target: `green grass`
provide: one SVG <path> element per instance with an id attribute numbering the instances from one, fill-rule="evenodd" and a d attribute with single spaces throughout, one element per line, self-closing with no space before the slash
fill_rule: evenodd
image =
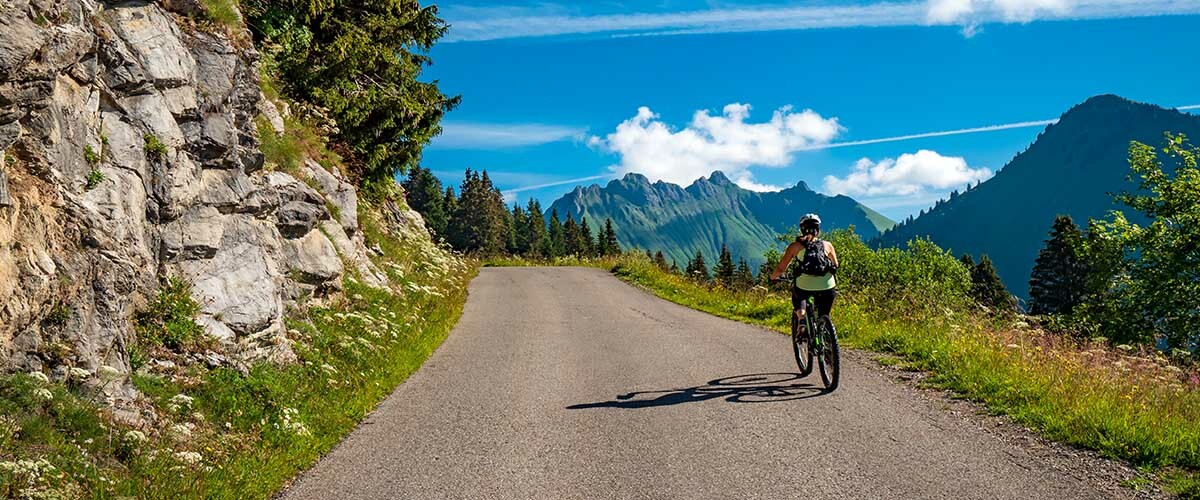
<path id="1" fill-rule="evenodd" d="M 144 150 L 151 159 L 160 160 L 164 158 L 167 153 L 167 146 L 155 135 L 150 133 L 144 134 Z"/>
<path id="2" fill-rule="evenodd" d="M 859 294 L 855 296 L 851 282 L 849 300 L 840 300 L 833 314 L 844 345 L 882 353 L 931 374 L 928 382 L 985 404 L 989 410 L 1037 430 L 1049 438 L 1091 449 L 1134 465 L 1162 471 L 1168 487 L 1192 499 L 1200 494 L 1200 424 L 1200 379 L 1197 374 L 1170 365 L 1165 358 L 1149 354 L 1133 356 L 1098 343 L 1080 343 L 1021 326 L 1019 322 L 977 317 L 949 310 L 906 318 Z M 613 268 L 618 277 L 677 303 L 716 315 L 785 332 L 789 327 L 789 297 L 764 290 L 737 292 L 699 285 L 682 277 L 663 272 L 642 256 L 632 255 Z"/>
<path id="3" fill-rule="evenodd" d="M 147 399 L 156 420 L 135 428 L 113 420 L 105 409 L 89 402 L 99 388 L 78 382 L 86 377 L 102 385 L 120 382 L 104 379 L 111 371 L 44 383 L 39 375 L 18 374 L 0 379 L 0 497 L 40 496 L 54 498 L 267 498 L 343 439 L 374 407 L 421 364 L 447 336 L 461 312 L 476 265 L 452 255 L 413 235 L 394 236 L 380 228 L 365 206 L 360 218 L 366 238 L 386 251 L 375 263 L 391 278 L 389 288 L 372 288 L 353 276 L 346 276 L 344 297 L 322 306 L 290 313 L 287 332 L 300 363 L 285 366 L 258 364 L 244 373 L 232 368 L 209 369 L 197 364 L 182 365 L 172 373 L 163 375 L 141 372 L 132 381 Z M 195 308 L 182 282 L 168 282 L 139 317 L 139 335 L 157 335 L 166 344 L 176 328 L 189 332 Z"/>
<path id="4" fill-rule="evenodd" d="M 90 190 L 96 187 L 106 179 L 105 175 L 100 170 L 93 168 L 87 175 L 85 179 L 85 189 Z"/>
<path id="5" fill-rule="evenodd" d="M 238 7 L 237 0 L 201 0 L 205 11 L 205 17 L 209 20 L 227 27 L 237 29 L 241 27 L 241 16 Z"/>

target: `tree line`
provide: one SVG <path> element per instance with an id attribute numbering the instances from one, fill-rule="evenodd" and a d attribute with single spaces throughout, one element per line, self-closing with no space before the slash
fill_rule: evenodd
<path id="1" fill-rule="evenodd" d="M 444 187 L 428 168 L 415 165 L 402 183 L 409 206 L 422 215 L 431 234 L 458 251 L 486 255 L 509 255 L 537 259 L 550 259 L 569 256 L 587 258 L 619 255 L 622 251 L 611 219 L 606 219 L 602 226 L 594 230 L 585 216 L 577 220 L 569 212 L 564 220 L 552 209 L 547 221 L 539 201 L 531 198 L 523 208 L 519 203 L 508 208 L 501 190 L 497 189 L 486 171 L 466 170 L 457 193 L 452 186 Z"/>
<path id="2" fill-rule="evenodd" d="M 1048 318 L 1050 324 L 1086 337 L 1104 337 L 1118 343 L 1157 343 L 1176 349 L 1181 356 L 1200 349 L 1200 307 L 1196 307 L 1200 291 L 1200 169 L 1196 168 L 1200 149 L 1188 144 L 1183 136 L 1167 134 L 1162 157 L 1154 147 L 1135 142 L 1130 147 L 1131 180 L 1139 180 L 1139 190 L 1114 196 L 1120 203 L 1142 214 L 1149 223 L 1135 225 L 1120 211 L 1112 211 L 1105 219 L 1090 219 L 1083 230 L 1067 215 L 1056 217 L 1036 261 L 1029 280 L 1030 312 Z M 1168 169 L 1161 159 L 1168 158 L 1175 164 Z"/>

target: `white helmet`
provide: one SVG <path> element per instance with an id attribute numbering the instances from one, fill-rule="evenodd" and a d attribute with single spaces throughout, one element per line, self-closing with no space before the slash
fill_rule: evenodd
<path id="1" fill-rule="evenodd" d="M 819 216 L 813 213 L 809 213 L 801 217 L 799 225 L 802 228 L 807 225 L 815 225 L 818 229 L 821 224 L 821 220 Z"/>

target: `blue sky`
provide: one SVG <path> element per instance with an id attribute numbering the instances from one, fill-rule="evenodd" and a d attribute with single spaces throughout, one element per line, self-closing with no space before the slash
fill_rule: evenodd
<path id="1" fill-rule="evenodd" d="M 748 188 L 771 189 L 804 181 L 819 192 L 848 194 L 896 220 L 915 213 L 956 188 L 989 177 L 1035 138 L 1042 125 L 840 147 L 827 146 L 866 140 L 1052 119 L 1089 96 L 1108 93 L 1171 107 L 1200 104 L 1200 69 L 1190 57 L 1200 46 L 1194 34 L 1200 17 L 1200 0 L 920 0 L 909 3 L 666 1 L 636 2 L 442 2 L 437 5 L 452 31 L 432 52 L 434 63 L 424 77 L 437 79 L 445 92 L 463 95 L 463 104 L 444 119 L 445 132 L 426 149 L 423 164 L 456 186 L 464 168 L 486 169 L 502 190 L 523 201 L 533 196 L 546 205 L 576 185 L 569 180 L 605 176 L 577 184 L 606 183 L 608 178 L 632 171 L 684 185 L 717 168 Z"/>

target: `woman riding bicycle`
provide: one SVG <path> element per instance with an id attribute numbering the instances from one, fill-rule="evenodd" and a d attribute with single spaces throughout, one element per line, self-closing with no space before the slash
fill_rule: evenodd
<path id="1" fill-rule="evenodd" d="M 777 280 L 786 270 L 792 259 L 803 252 L 800 262 L 800 275 L 795 278 L 791 288 L 793 308 L 801 324 L 804 325 L 805 303 L 809 297 L 813 298 L 818 316 L 830 315 L 836 293 L 836 281 L 834 275 L 838 266 L 838 259 L 832 243 L 819 239 L 821 219 L 815 214 L 805 214 L 800 221 L 800 234 L 787 248 L 783 256 L 771 276 L 771 280 Z"/>

